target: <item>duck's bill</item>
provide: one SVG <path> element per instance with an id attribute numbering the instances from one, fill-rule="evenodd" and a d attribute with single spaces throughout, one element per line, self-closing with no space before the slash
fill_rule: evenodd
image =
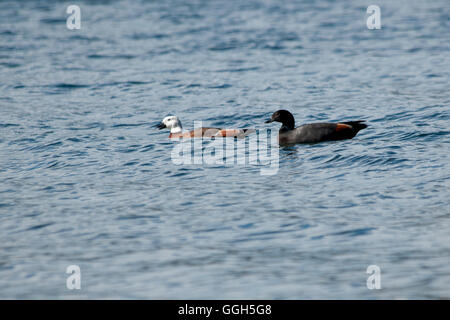
<path id="1" fill-rule="evenodd" d="M 160 130 L 166 128 L 166 125 L 165 124 L 161 122 L 162 123 L 157 124 L 159 125 L 154 126 Z"/>
<path id="2" fill-rule="evenodd" d="M 267 119 L 269 120 L 265 121 L 265 123 L 270 123 L 274 121 L 271 119 Z"/>

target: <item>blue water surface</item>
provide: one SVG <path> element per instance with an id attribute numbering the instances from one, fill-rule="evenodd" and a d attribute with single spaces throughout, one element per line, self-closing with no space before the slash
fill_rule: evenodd
<path id="1" fill-rule="evenodd" d="M 67 30 L 66 23 L 68 1 L 0 1 L 0 298 L 15 299 L 134 299 L 216 299 L 225 298 L 248 299 L 387 299 L 450 298 L 450 93 L 450 8 L 447 1 L 273 1 L 76 1 L 81 10 L 81 30 Z M 170 158 L 173 146 L 166 131 L 158 131 L 152 126 L 169 114 L 176 114 L 188 130 L 198 119 L 210 126 L 245 127 L 278 129 L 279 124 L 263 124 L 270 114 L 281 107 L 294 113 L 298 124 L 319 121 L 368 120 L 369 127 L 352 140 L 279 148 L 279 170 L 274 176 L 261 175 L 259 165 L 175 165 Z M 66 289 L 66 267 L 77 264 L 81 270 L 81 290 Z M 381 30 L 368 30 L 366 8 L 373 3 L 381 6 Z M 370 264 L 381 268 L 381 290 L 369 290 L 366 285 Z"/>

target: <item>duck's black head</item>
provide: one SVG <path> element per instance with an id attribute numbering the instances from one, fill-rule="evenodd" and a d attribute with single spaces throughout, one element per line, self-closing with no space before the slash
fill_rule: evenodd
<path id="1" fill-rule="evenodd" d="M 293 116 L 289 111 L 285 110 L 278 110 L 272 114 L 271 118 L 264 123 L 270 123 L 276 121 L 276 122 L 280 122 L 283 124 L 282 129 L 289 130 L 290 130 L 294 129 L 295 125 L 295 121 Z"/>

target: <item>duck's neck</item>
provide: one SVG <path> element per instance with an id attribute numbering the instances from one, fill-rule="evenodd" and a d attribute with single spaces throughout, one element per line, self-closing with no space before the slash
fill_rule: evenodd
<path id="1" fill-rule="evenodd" d="M 280 128 L 280 132 L 283 132 L 293 130 L 295 127 L 295 122 L 294 118 L 291 114 L 289 115 L 283 119 L 282 123 L 282 127 Z"/>
<path id="2" fill-rule="evenodd" d="M 182 131 L 182 127 L 180 126 L 176 126 L 172 128 L 171 127 L 170 133 L 181 133 Z"/>
<path id="3" fill-rule="evenodd" d="M 170 131 L 172 133 L 181 133 L 182 131 L 182 126 L 180 121 L 178 121 L 180 120 L 176 121 L 175 125 L 173 125 Z"/>

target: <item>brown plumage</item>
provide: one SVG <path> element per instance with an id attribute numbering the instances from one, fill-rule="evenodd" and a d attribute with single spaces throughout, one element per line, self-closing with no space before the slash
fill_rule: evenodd
<path id="1" fill-rule="evenodd" d="M 170 129 L 170 133 L 169 138 L 175 139 L 178 138 L 201 138 L 208 137 L 206 138 L 219 137 L 231 137 L 242 138 L 255 131 L 254 129 L 225 129 L 210 127 L 205 127 L 197 128 L 193 130 L 187 132 L 183 132 L 181 123 L 176 116 L 169 116 L 164 118 L 162 122 L 155 127 L 162 129 L 166 128 Z"/>

